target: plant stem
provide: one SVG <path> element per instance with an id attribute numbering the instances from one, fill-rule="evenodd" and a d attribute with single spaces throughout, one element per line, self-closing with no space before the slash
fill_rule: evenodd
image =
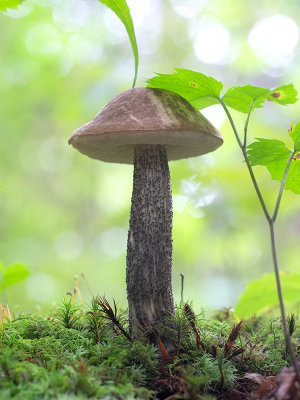
<path id="1" fill-rule="evenodd" d="M 253 101 L 250 107 L 244 129 L 244 144 L 242 144 L 233 120 L 228 109 L 222 99 L 219 100 L 228 117 L 239 146 L 241 149 L 255 189 L 266 218 L 268 222 L 270 230 L 271 244 L 273 263 L 276 280 L 277 289 L 279 301 L 286 347 L 289 350 L 294 367 L 298 382 L 300 383 L 300 370 L 288 330 L 287 322 L 284 303 L 281 285 L 275 238 L 275 223 L 279 208 L 281 199 L 287 176 L 291 162 L 296 151 L 291 152 L 283 177 L 279 191 L 274 211 L 272 218 L 267 209 L 259 188 L 250 163 L 248 157 L 246 150 L 247 134 L 249 121 L 252 109 L 253 109 Z"/>
<path id="2" fill-rule="evenodd" d="M 242 150 L 243 146 L 243 145 L 241 141 L 236 128 L 233 120 L 229 111 L 227 107 L 223 101 L 222 98 L 219 98 L 219 100 L 225 112 L 226 113 L 231 125 L 235 136 L 239 146 Z"/>
<path id="3" fill-rule="evenodd" d="M 300 372 L 293 346 L 291 340 L 288 330 L 288 328 L 286 316 L 284 303 L 282 291 L 277 255 L 275 235 L 274 224 L 274 220 L 269 221 L 271 241 L 273 264 L 275 273 L 277 289 L 280 307 L 282 320 L 283 329 L 285 338 L 286 346 L 289 350 L 294 367 L 298 382 L 300 382 Z"/>
<path id="4" fill-rule="evenodd" d="M 264 213 L 266 218 L 269 221 L 267 222 L 271 221 L 271 218 L 264 201 L 259 188 L 255 177 L 250 163 L 248 157 L 246 150 L 246 148 L 242 143 L 239 136 L 233 120 L 228 109 L 222 99 L 220 99 L 220 102 L 229 119 L 232 128 L 236 138 L 239 146 L 241 149 L 252 181 L 258 197 Z M 248 113 L 248 117 L 250 118 L 250 116 Z M 246 131 L 246 136 L 247 134 L 247 129 Z"/>
<path id="5" fill-rule="evenodd" d="M 284 188 L 286 181 L 287 176 L 290 166 L 291 163 L 295 153 L 295 151 L 292 151 L 289 157 L 284 173 L 278 195 L 274 211 L 272 218 L 273 223 L 275 223 L 277 216 Z"/>

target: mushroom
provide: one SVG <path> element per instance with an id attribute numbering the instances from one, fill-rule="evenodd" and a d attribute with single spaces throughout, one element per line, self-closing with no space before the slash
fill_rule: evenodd
<path id="1" fill-rule="evenodd" d="M 75 131 L 69 141 L 70 144 L 84 154 L 92 158 L 107 162 L 130 164 L 134 164 L 133 190 L 127 248 L 126 271 L 127 293 L 129 309 L 129 328 L 132 338 L 141 338 L 141 331 L 152 332 L 150 341 L 157 344 L 159 339 L 170 348 L 172 340 L 165 334 L 164 326 L 169 317 L 175 313 L 172 289 L 172 197 L 168 161 L 198 156 L 216 150 L 223 142 L 221 136 L 206 118 L 187 101 L 178 94 L 166 90 L 147 88 L 136 88 L 121 93 L 109 102 L 92 120 Z"/>

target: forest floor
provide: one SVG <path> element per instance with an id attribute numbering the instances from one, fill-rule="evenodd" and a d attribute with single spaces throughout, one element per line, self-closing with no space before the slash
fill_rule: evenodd
<path id="1" fill-rule="evenodd" d="M 51 315 L 11 315 L 5 312 L 2 328 L 0 348 L 0 400 L 16 399 L 21 400 L 71 399 L 140 400 L 156 399 L 219 400 L 300 400 L 300 388 L 285 347 L 280 318 L 271 315 L 255 316 L 245 321 L 236 321 L 233 314 L 224 309 L 215 313 L 212 318 L 207 318 L 202 314 L 196 316 L 189 304 L 177 308 L 177 314 L 172 326 L 175 343 L 175 352 L 169 355 L 161 341 L 159 347 L 131 340 L 127 332 L 126 315 L 120 314 L 115 304 L 111 307 L 104 298 L 94 299 L 88 311 L 74 304 L 73 298 L 66 298 Z M 300 329 L 294 315 L 288 318 L 290 332 L 295 349 L 300 357 Z"/>

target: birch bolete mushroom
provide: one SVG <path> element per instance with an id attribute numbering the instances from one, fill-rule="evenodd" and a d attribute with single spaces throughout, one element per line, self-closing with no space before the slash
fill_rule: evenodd
<path id="1" fill-rule="evenodd" d="M 123 92 L 110 101 L 92 120 L 74 132 L 69 143 L 82 153 L 92 158 L 107 162 L 130 164 L 134 164 L 133 190 L 127 248 L 127 264 L 126 275 L 129 310 L 129 329 L 133 338 L 140 337 L 140 329 L 155 332 L 167 317 L 175 313 L 172 289 L 172 197 L 168 161 L 198 156 L 216 150 L 223 142 L 221 136 L 206 118 L 187 101 L 177 94 L 166 90 L 147 88 L 137 88 Z"/>

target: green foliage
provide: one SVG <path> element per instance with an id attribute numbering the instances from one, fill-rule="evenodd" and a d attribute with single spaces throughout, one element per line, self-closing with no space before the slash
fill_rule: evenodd
<path id="1" fill-rule="evenodd" d="M 221 99 L 222 83 L 201 73 L 185 69 L 175 68 L 175 73 L 171 74 L 157 74 L 157 76 L 147 80 L 148 87 L 166 89 L 177 93 L 193 104 L 196 108 L 201 109 L 214 104 L 221 102 L 231 120 L 231 117 L 226 107 L 228 106 L 238 111 L 250 114 L 253 108 L 261 108 L 263 103 L 267 100 L 275 102 L 282 105 L 291 104 L 297 101 L 297 92 L 292 85 L 283 85 L 271 90 L 264 88 L 250 85 L 242 86 L 236 86 L 229 89 Z M 294 157 L 290 165 L 288 164 L 289 158 L 293 155 L 291 150 L 288 149 L 283 142 L 273 139 L 258 138 L 256 142 L 252 143 L 248 148 L 247 154 L 251 166 L 259 165 L 263 165 L 267 167 L 271 175 L 272 179 L 282 181 L 284 176 L 285 171 L 288 165 L 289 169 L 284 188 L 289 189 L 295 193 L 300 193 L 300 157 Z M 300 123 L 295 126 L 292 125 L 291 136 L 294 141 L 294 153 L 300 150 Z M 245 142 L 246 140 L 248 119 L 245 128 Z M 238 139 L 238 132 L 235 133 Z"/>
<path id="2" fill-rule="evenodd" d="M 256 87 L 251 85 L 239 86 L 235 86 L 229 89 L 225 94 L 222 99 L 225 104 L 230 107 L 236 110 L 247 114 L 251 106 L 254 110 L 254 108 L 261 108 L 263 103 L 268 100 L 283 105 L 291 104 L 297 102 L 297 92 L 292 84 L 286 85 L 280 86 L 274 89 L 269 89 L 260 87 Z"/>
<path id="3" fill-rule="evenodd" d="M 80 312 L 79 306 L 75 304 L 74 303 L 73 297 L 67 297 L 69 298 L 64 298 L 62 302 L 58 307 L 57 314 L 57 319 L 68 329 L 73 327 L 78 321 L 80 317 L 79 310 Z"/>
<path id="4" fill-rule="evenodd" d="M 157 366 L 157 351 L 153 347 L 137 342 L 131 344 L 121 335 L 117 337 L 113 331 L 107 332 L 102 342 L 103 354 L 102 362 L 100 356 L 99 347 L 90 331 L 81 327 L 81 329 L 66 328 L 56 320 L 45 319 L 39 316 L 20 317 L 10 324 L 5 324 L 2 350 L 0 354 L 0 378 L 1 394 L 0 398 L 27 399 L 37 398 L 44 399 L 70 395 L 75 399 L 86 398 L 103 398 L 108 395 L 110 399 L 148 399 L 153 396 L 153 391 L 147 388 L 155 377 Z M 84 319 L 84 313 L 80 316 Z"/>
<path id="5" fill-rule="evenodd" d="M 56 398 L 80 400 L 86 398 L 96 399 L 101 398 L 124 400 L 134 399 L 147 400 L 167 393 L 179 395 L 184 399 L 202 400 L 208 393 L 218 393 L 222 386 L 229 387 L 235 384 L 235 380 L 246 372 L 253 372 L 274 374 L 282 367 L 289 364 L 286 354 L 283 336 L 278 318 L 264 316 L 252 318 L 239 325 L 232 325 L 232 314 L 226 316 L 226 321 L 218 321 L 195 316 L 193 320 L 203 339 L 206 349 L 198 349 L 193 330 L 190 326 L 190 317 L 178 309 L 174 330 L 181 332 L 179 351 L 171 356 L 172 362 L 167 365 L 159 356 L 157 347 L 137 341 L 129 342 L 124 335 L 113 327 L 102 332 L 100 349 L 97 338 L 90 329 L 89 315 L 81 311 L 81 323 L 68 328 L 55 319 L 35 315 L 29 316 L 22 315 L 11 323 L 5 322 L 2 347 L 0 353 L 0 382 L 1 390 L 0 399 L 12 398 L 17 400 L 37 398 L 41 400 Z M 243 353 L 229 359 L 225 355 L 228 342 L 244 349 Z M 300 350 L 298 322 L 294 314 L 292 319 L 293 340 Z M 210 352 L 213 344 L 216 353 Z"/>
<path id="6" fill-rule="evenodd" d="M 25 0 L 0 0 L 0 11 L 7 11 L 7 9 L 15 9 Z"/>
<path id="7" fill-rule="evenodd" d="M 4 267 L 0 262 L 0 291 L 10 286 L 23 281 L 26 280 L 29 275 L 30 274 L 27 265 L 17 263 L 15 264 Z"/>
<path id="8" fill-rule="evenodd" d="M 134 87 L 136 83 L 138 70 L 139 58 L 138 50 L 135 33 L 133 23 L 130 12 L 125 0 L 98 0 L 104 4 L 112 10 L 118 17 L 124 25 L 128 34 L 133 52 L 135 60 L 135 73 L 132 87 Z"/>
<path id="9" fill-rule="evenodd" d="M 282 180 L 289 158 L 293 152 L 292 150 L 288 149 L 282 141 L 273 139 L 256 138 L 257 141 L 248 146 L 248 150 L 247 152 L 249 160 L 252 166 L 261 165 L 266 166 L 271 175 L 272 179 L 280 181 Z M 300 193 L 300 159 L 296 158 L 291 162 L 288 174 L 286 179 L 285 188 L 290 190 L 298 194 Z M 298 148 L 300 141 L 299 137 L 300 127 L 300 123 L 298 123 L 295 128 L 293 137 L 295 138 L 294 146 L 295 150 Z"/>
<path id="10" fill-rule="evenodd" d="M 175 73 L 171 74 L 157 74 L 157 76 L 147 80 L 147 87 L 159 88 L 169 90 L 177 93 L 193 104 L 198 109 L 202 109 L 211 105 L 218 104 L 221 98 L 225 105 L 241 112 L 248 113 L 250 107 L 255 108 L 262 108 L 262 103 L 267 100 L 275 102 L 282 105 L 291 104 L 297 102 L 297 92 L 292 84 L 280 86 L 274 89 L 268 89 L 260 87 L 256 87 L 251 85 L 241 86 L 235 86 L 227 90 L 224 96 L 220 97 L 223 84 L 211 77 L 205 75 L 201 73 L 186 69 L 175 68 Z"/>
<path id="11" fill-rule="evenodd" d="M 292 122 L 291 127 L 289 133 L 291 137 L 294 142 L 294 150 L 295 152 L 299 152 L 300 150 L 300 123 L 299 123 L 295 126 Z"/>
<path id="12" fill-rule="evenodd" d="M 175 68 L 175 73 L 171 74 L 160 74 L 146 81 L 148 87 L 157 88 L 173 91 L 186 99 L 198 109 L 202 109 L 211 105 L 217 104 L 219 103 L 220 93 L 223 87 L 222 83 L 201 73 L 186 69 Z"/>
<path id="13" fill-rule="evenodd" d="M 246 289 L 241 296 L 235 308 L 235 314 L 242 319 L 251 317 L 254 314 L 260 314 L 275 309 L 278 305 L 278 299 L 275 278 L 274 274 L 270 273 L 271 274 L 265 274 L 263 277 L 249 283 Z M 300 274 L 296 273 L 281 273 L 280 275 L 286 308 L 291 309 L 300 303 L 299 291 L 300 285 Z"/>

